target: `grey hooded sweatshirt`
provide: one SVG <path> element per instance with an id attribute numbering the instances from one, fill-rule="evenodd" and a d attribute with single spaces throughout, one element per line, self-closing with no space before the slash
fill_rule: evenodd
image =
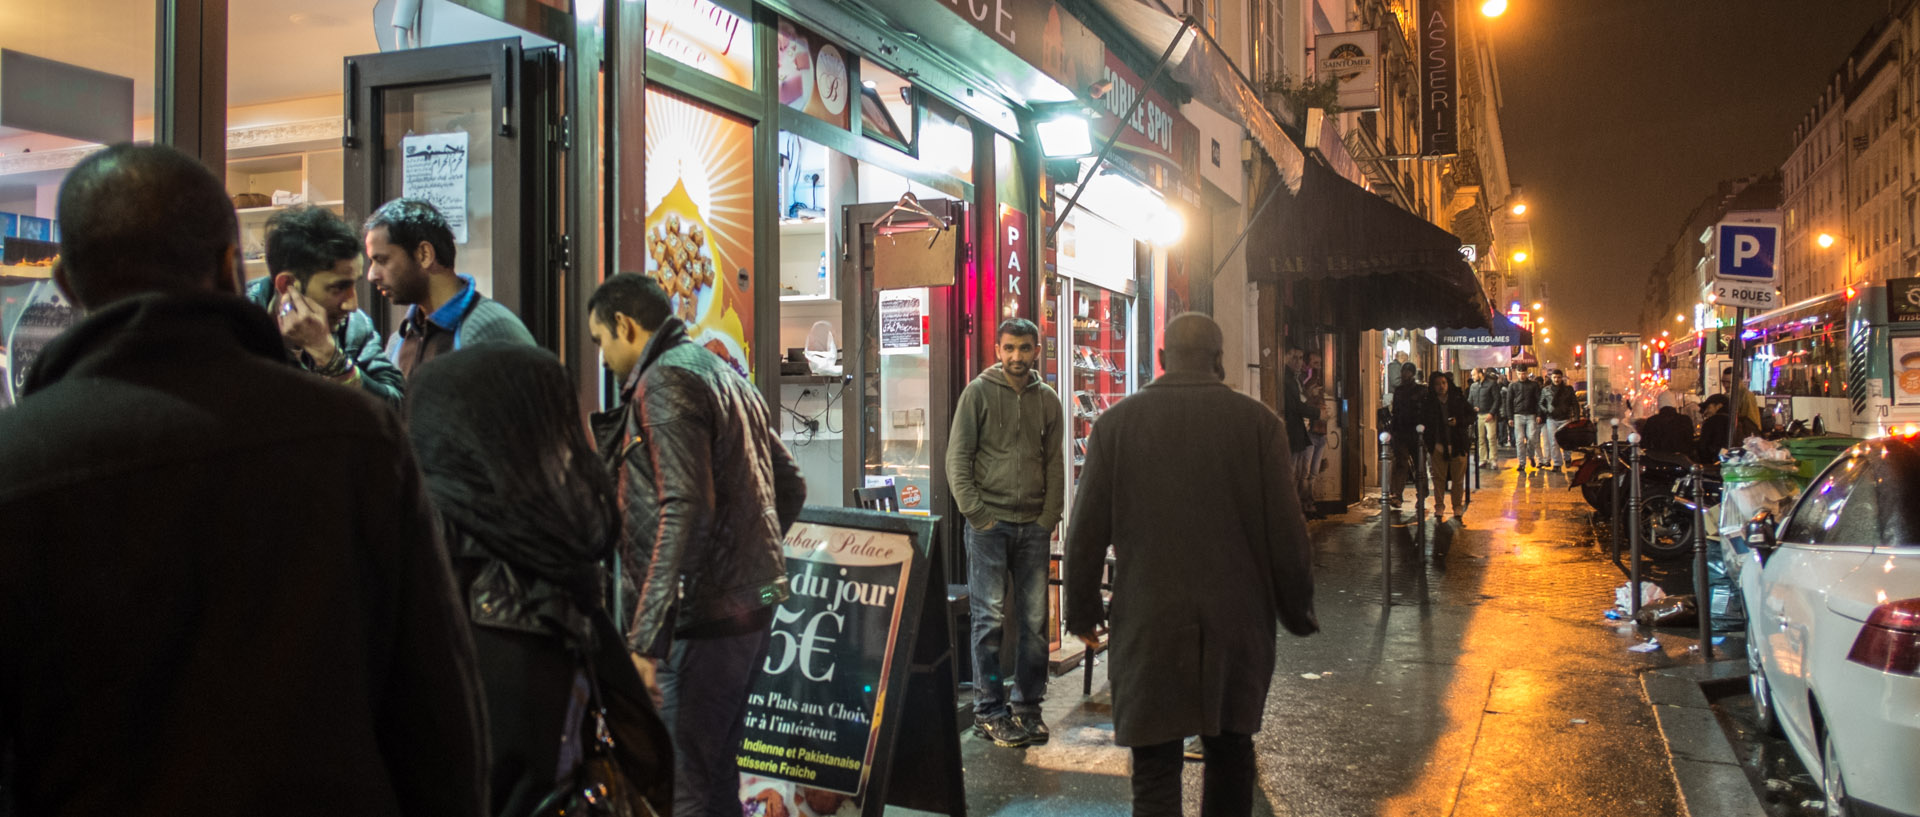
<path id="1" fill-rule="evenodd" d="M 998 363 L 980 373 L 963 391 L 954 417 L 946 458 L 949 483 L 959 511 L 977 531 L 991 528 L 996 522 L 1035 523 L 1049 530 L 1060 522 L 1064 504 L 1065 477 L 1062 434 L 1064 419 L 1058 394 L 1035 374 L 1024 390 L 1017 390 Z"/>

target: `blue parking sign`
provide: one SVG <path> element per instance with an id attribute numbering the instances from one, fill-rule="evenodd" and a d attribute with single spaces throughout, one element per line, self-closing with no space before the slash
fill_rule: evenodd
<path id="1" fill-rule="evenodd" d="M 1774 225 L 1739 224 L 1721 224 L 1719 228 L 1717 252 L 1719 277 L 1752 281 L 1776 281 L 1775 253 L 1779 228 Z"/>

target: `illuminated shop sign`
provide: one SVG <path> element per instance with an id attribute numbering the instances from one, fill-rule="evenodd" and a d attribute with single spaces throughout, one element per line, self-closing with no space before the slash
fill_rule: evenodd
<path id="1" fill-rule="evenodd" d="M 753 41 L 751 25 L 738 15 L 708 0 L 651 0 L 647 4 L 645 42 L 646 48 L 706 73 L 748 88 L 753 86 Z"/>

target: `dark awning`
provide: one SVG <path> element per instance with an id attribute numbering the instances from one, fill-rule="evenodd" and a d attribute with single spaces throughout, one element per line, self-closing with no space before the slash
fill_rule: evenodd
<path id="1" fill-rule="evenodd" d="M 1491 328 L 1493 313 L 1461 251 L 1458 237 L 1350 182 L 1316 161 L 1307 161 L 1298 195 L 1278 194 L 1249 227 L 1246 249 L 1250 280 L 1291 284 L 1292 314 L 1330 328 L 1352 330 L 1430 327 Z"/>

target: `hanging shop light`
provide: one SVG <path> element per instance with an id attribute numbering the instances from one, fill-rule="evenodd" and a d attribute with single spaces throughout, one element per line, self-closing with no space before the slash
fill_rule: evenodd
<path id="1" fill-rule="evenodd" d="M 1084 104 L 1076 102 L 1035 105 L 1037 115 L 1035 125 L 1043 155 L 1049 159 L 1073 158 L 1093 155 L 1095 151 L 1091 130 L 1091 112 Z"/>

